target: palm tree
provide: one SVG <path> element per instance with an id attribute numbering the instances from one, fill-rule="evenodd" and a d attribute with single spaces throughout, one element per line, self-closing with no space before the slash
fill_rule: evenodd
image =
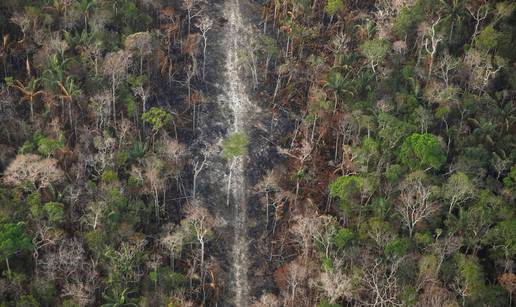
<path id="1" fill-rule="evenodd" d="M 65 77 L 65 72 L 67 63 L 71 60 L 67 59 L 60 59 L 59 54 L 54 54 L 49 57 L 48 67 L 43 73 L 43 79 L 49 82 L 53 85 L 64 81 Z"/>
<path id="2" fill-rule="evenodd" d="M 68 76 L 65 81 L 64 83 L 60 81 L 58 83 L 59 88 L 61 89 L 62 93 L 59 97 L 60 97 L 62 101 L 68 101 L 68 104 L 70 125 L 73 126 L 72 111 L 73 98 L 77 96 L 81 95 L 82 91 L 81 90 L 77 85 L 74 78 L 70 76 Z"/>
<path id="3" fill-rule="evenodd" d="M 30 105 L 31 119 L 31 121 L 33 121 L 34 111 L 34 99 L 38 96 L 44 94 L 44 91 L 39 91 L 37 90 L 40 79 L 37 79 L 33 78 L 25 85 L 16 79 L 15 84 L 11 85 L 21 92 L 23 96 L 22 97 L 21 102 L 28 101 Z"/>
<path id="4" fill-rule="evenodd" d="M 339 72 L 334 70 L 335 71 L 331 71 L 326 82 L 324 86 L 333 89 L 334 93 L 334 97 L 335 101 L 333 114 L 335 113 L 338 105 L 338 96 L 348 93 L 346 94 L 354 95 L 353 90 L 351 86 L 350 81 Z"/>
<path id="5" fill-rule="evenodd" d="M 43 73 L 43 79 L 45 82 L 45 87 L 55 93 L 62 90 L 58 84 L 65 84 L 65 74 L 66 66 L 69 60 L 70 59 L 62 59 L 56 54 L 52 54 L 49 58 L 47 66 L 48 67 Z M 61 106 L 62 113 L 62 117 L 64 117 L 65 108 L 63 99 L 61 99 L 62 108 Z"/>
<path id="6" fill-rule="evenodd" d="M 443 13 L 444 13 L 443 20 L 447 22 L 451 22 L 450 26 L 450 30 L 448 43 L 451 43 L 452 39 L 453 33 L 456 23 L 462 23 L 465 17 L 465 11 L 466 13 L 465 6 L 466 0 L 440 0 L 440 3 L 444 6 Z"/>
<path id="7" fill-rule="evenodd" d="M 137 299 L 129 298 L 128 296 L 133 292 L 130 292 L 126 287 L 120 294 L 117 289 L 112 289 L 107 294 L 105 293 L 102 295 L 104 299 L 108 303 L 106 303 L 100 306 L 102 307 L 136 307 L 138 306 L 137 301 Z"/>
<path id="8" fill-rule="evenodd" d="M 86 32 L 88 31 L 88 20 L 92 11 L 93 11 L 97 4 L 96 0 L 80 0 L 78 3 L 78 7 L 82 14 L 84 19 L 84 23 Z"/>

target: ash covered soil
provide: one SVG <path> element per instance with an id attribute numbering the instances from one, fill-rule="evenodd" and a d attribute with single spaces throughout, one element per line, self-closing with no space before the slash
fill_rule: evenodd
<path id="1" fill-rule="evenodd" d="M 271 140 L 286 133 L 288 120 L 280 114 L 273 117 L 264 87 L 260 83 L 255 89 L 248 62 L 250 58 L 250 46 L 256 43 L 260 34 L 258 27 L 260 21 L 261 5 L 247 0 L 209 0 L 204 9 L 214 22 L 213 27 L 208 34 L 205 93 L 208 101 L 200 108 L 196 141 L 193 147 L 196 155 L 206 157 L 206 169 L 199 175 L 197 190 L 201 203 L 208 208 L 217 220 L 215 237 L 208 246 L 207 254 L 221 264 L 216 278 L 221 285 L 213 305 L 230 306 L 247 306 L 264 292 L 276 292 L 272 278 L 273 268 L 269 260 L 268 248 L 262 245 L 268 235 L 265 228 L 266 212 L 254 187 L 274 165 L 280 165 L 282 160 Z M 224 158 L 222 152 L 222 143 L 225 138 L 233 133 L 244 133 L 249 137 L 248 153 L 230 162 Z M 229 207 L 227 203 L 229 173 L 231 172 L 231 182 L 229 190 Z"/>

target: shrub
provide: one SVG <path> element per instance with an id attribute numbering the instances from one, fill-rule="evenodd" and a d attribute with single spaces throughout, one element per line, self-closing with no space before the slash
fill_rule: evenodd
<path id="1" fill-rule="evenodd" d="M 242 133 L 234 133 L 224 140 L 223 145 L 223 151 L 225 159 L 229 159 L 247 154 L 247 147 L 249 143 L 249 140 L 246 134 Z"/>

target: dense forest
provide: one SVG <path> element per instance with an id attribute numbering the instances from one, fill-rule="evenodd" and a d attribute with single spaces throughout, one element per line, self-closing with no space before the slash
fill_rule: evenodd
<path id="1" fill-rule="evenodd" d="M 516 3 L 508 0 L 0 0 L 0 306 L 250 306 L 259 307 L 304 306 L 330 307 L 347 306 L 513 306 L 516 276 Z"/>

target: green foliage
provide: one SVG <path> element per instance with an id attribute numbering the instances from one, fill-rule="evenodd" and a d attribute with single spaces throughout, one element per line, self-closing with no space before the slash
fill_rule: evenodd
<path id="1" fill-rule="evenodd" d="M 249 143 L 248 136 L 244 133 L 234 133 L 225 139 L 223 143 L 223 151 L 225 159 L 230 159 L 247 154 L 247 147 Z"/>
<path id="2" fill-rule="evenodd" d="M 481 299 L 483 294 L 486 289 L 484 282 L 484 274 L 482 268 L 478 262 L 477 258 L 473 256 L 467 256 L 462 254 L 457 256 L 458 272 L 457 272 L 460 284 L 465 289 L 467 289 L 469 295 L 473 301 Z"/>
<path id="3" fill-rule="evenodd" d="M 65 144 L 64 143 L 65 141 L 64 136 L 61 132 L 58 138 L 56 139 L 48 137 L 41 133 L 37 132 L 30 141 L 26 141 L 23 146 L 19 148 L 19 153 L 22 154 L 33 153 L 31 152 L 37 151 L 41 155 L 45 157 L 49 157 L 53 155 L 58 151 L 63 149 Z"/>
<path id="4" fill-rule="evenodd" d="M 336 197 L 340 197 L 341 201 L 347 204 L 351 201 L 351 197 L 359 192 L 366 187 L 367 184 L 366 179 L 356 176 L 343 176 L 338 178 L 332 183 L 331 183 L 329 187 L 331 196 Z"/>
<path id="5" fill-rule="evenodd" d="M 97 257 L 99 257 L 104 253 L 106 244 L 106 239 L 104 233 L 101 229 L 95 229 L 84 234 L 84 236 L 88 250 Z"/>
<path id="6" fill-rule="evenodd" d="M 119 180 L 117 172 L 111 169 L 105 169 L 101 177 L 101 180 L 106 183 L 111 183 L 116 182 Z"/>
<path id="7" fill-rule="evenodd" d="M 376 241 L 378 234 L 389 236 L 394 234 L 394 230 L 392 225 L 380 218 L 374 217 L 369 219 L 365 222 L 361 223 L 359 226 L 359 238 L 362 240 L 366 240 L 371 239 Z M 375 243 L 380 243 L 379 241 Z"/>
<path id="8" fill-rule="evenodd" d="M 6 223 L 4 224 L 0 224 L 0 256 L 4 258 L 8 258 L 19 252 L 31 251 L 33 248 L 32 240 L 25 232 L 25 227 L 21 224 Z"/>
<path id="9" fill-rule="evenodd" d="M 494 49 L 498 46 L 500 40 L 502 39 L 503 35 L 497 31 L 496 31 L 492 25 L 488 25 L 490 26 L 485 27 L 475 39 L 475 46 L 479 48 L 480 49 L 488 51 Z"/>
<path id="10" fill-rule="evenodd" d="M 142 118 L 144 122 L 149 123 L 154 131 L 158 131 L 163 128 L 165 127 L 172 122 L 173 118 L 171 114 L 165 110 L 161 108 L 156 107 L 152 107 L 152 108 L 144 113 L 143 112 Z"/>
<path id="11" fill-rule="evenodd" d="M 397 164 L 393 164 L 393 165 L 388 166 L 385 172 L 385 176 L 388 181 L 388 182 L 393 183 L 397 182 L 402 176 L 403 174 L 403 169 L 401 165 Z"/>
<path id="12" fill-rule="evenodd" d="M 44 278 L 37 278 L 32 281 L 31 288 L 32 288 L 31 292 L 39 303 L 43 306 L 54 306 L 56 297 L 57 291 L 54 281 L 45 280 Z"/>
<path id="13" fill-rule="evenodd" d="M 270 58 L 275 58 L 279 55 L 280 51 L 278 44 L 275 38 L 271 36 L 265 34 L 261 36 L 261 40 L 264 47 L 265 51 Z"/>
<path id="14" fill-rule="evenodd" d="M 401 257 L 407 254 L 409 251 L 411 247 L 411 243 L 409 239 L 405 238 L 398 238 L 400 239 L 395 239 L 388 242 L 384 248 L 384 252 L 387 257 Z"/>
<path id="15" fill-rule="evenodd" d="M 70 299 L 67 299 L 62 302 L 63 307 L 80 307 L 80 304 L 76 303 L 74 300 Z"/>
<path id="16" fill-rule="evenodd" d="M 443 164 L 446 160 L 446 155 L 437 137 L 428 133 L 421 134 L 415 133 L 405 139 L 398 156 L 400 161 L 411 168 L 429 168 L 440 169 Z"/>
<path id="17" fill-rule="evenodd" d="M 391 149 L 395 148 L 401 140 L 412 132 L 415 128 L 409 123 L 399 119 L 388 113 L 382 112 L 378 116 L 379 135 L 382 141 L 384 146 Z"/>
<path id="18" fill-rule="evenodd" d="M 39 219 L 42 217 L 43 213 L 41 206 L 41 194 L 37 191 L 33 192 L 27 196 L 27 204 L 29 205 L 29 209 L 33 218 L 35 219 Z"/>
<path id="19" fill-rule="evenodd" d="M 138 299 L 131 296 L 134 292 L 126 288 L 120 291 L 113 289 L 102 294 L 103 298 L 106 303 L 101 305 L 101 307 L 138 307 Z"/>
<path id="20" fill-rule="evenodd" d="M 64 205 L 60 203 L 56 202 L 47 202 L 43 207 L 43 209 L 48 220 L 51 224 L 56 225 L 62 224 L 64 221 Z"/>
<path id="21" fill-rule="evenodd" d="M 457 172 L 449 177 L 443 189 L 443 197 L 450 202 L 459 204 L 468 199 L 473 197 L 476 191 L 476 189 L 473 183 L 466 174 L 461 172 Z"/>
<path id="22" fill-rule="evenodd" d="M 355 238 L 356 237 L 355 233 L 351 230 L 347 228 L 342 228 L 337 231 L 337 232 L 332 239 L 333 243 L 337 249 L 342 249 L 349 245 Z"/>
<path id="23" fill-rule="evenodd" d="M 342 305 L 338 304 L 334 304 L 330 303 L 326 300 L 321 301 L 318 305 L 317 303 L 317 307 L 342 307 Z"/>
<path id="24" fill-rule="evenodd" d="M 8 87 L 10 87 L 14 85 L 14 77 L 10 76 L 6 77 L 4 77 L 4 81 Z"/>
<path id="25" fill-rule="evenodd" d="M 361 46 L 361 50 L 363 55 L 371 62 L 375 64 L 381 63 L 385 57 L 390 47 L 388 42 L 384 40 L 375 38 L 364 42 Z"/>
<path id="26" fill-rule="evenodd" d="M 422 4 L 420 3 L 423 1 L 419 1 L 411 7 L 407 6 L 403 7 L 400 11 L 394 22 L 393 29 L 394 33 L 400 38 L 402 38 L 410 32 L 415 30 L 418 23 L 425 17 L 425 12 Z"/>
<path id="27" fill-rule="evenodd" d="M 353 208 L 353 205 L 360 203 L 368 196 L 373 194 L 376 188 L 376 183 L 370 177 L 350 176 L 343 176 L 336 179 L 329 187 L 330 195 L 334 197 L 338 197 L 341 201 L 341 210 L 347 211 Z"/>
<path id="28" fill-rule="evenodd" d="M 328 0 L 325 9 L 326 13 L 331 16 L 335 15 L 342 12 L 347 8 L 342 0 Z"/>
<path id="29" fill-rule="evenodd" d="M 417 291 L 414 287 L 410 286 L 409 286 L 404 288 L 401 295 L 401 299 L 403 303 L 403 306 L 408 306 L 406 307 L 412 306 L 416 306 L 417 302 Z"/>
<path id="30" fill-rule="evenodd" d="M 516 185 L 516 166 L 513 166 L 510 171 L 509 173 L 503 180 L 504 185 L 508 187 L 515 187 Z"/>
<path id="31" fill-rule="evenodd" d="M 16 303 L 16 307 L 39 307 L 40 305 L 37 301 L 32 295 L 28 294 L 26 295 L 21 295 L 17 301 Z"/>
<path id="32" fill-rule="evenodd" d="M 158 269 L 155 273 L 153 277 L 149 276 L 151 280 L 154 278 L 156 283 L 167 292 L 173 291 L 177 291 L 187 286 L 188 282 L 188 277 L 182 274 L 173 271 L 167 266 L 163 266 Z"/>
<path id="33" fill-rule="evenodd" d="M 428 246 L 433 243 L 434 240 L 432 236 L 429 232 L 418 232 L 414 235 L 414 239 L 416 243 L 420 248 L 424 248 Z"/>
<path id="34" fill-rule="evenodd" d="M 128 97 L 127 99 L 126 97 L 125 103 L 128 115 L 132 117 L 136 117 L 138 113 L 138 108 L 139 108 L 138 104 L 134 98 L 132 97 Z"/>
<path id="35" fill-rule="evenodd" d="M 501 249 L 507 260 L 516 255 L 516 219 L 512 218 L 499 222 L 495 227 L 491 228 L 484 239 L 484 243 L 493 245 L 495 249 Z"/>
<path id="36" fill-rule="evenodd" d="M 439 264 L 439 259 L 434 255 L 424 255 L 419 259 L 418 266 L 419 272 L 418 276 L 423 276 L 429 278 L 436 277 Z"/>

